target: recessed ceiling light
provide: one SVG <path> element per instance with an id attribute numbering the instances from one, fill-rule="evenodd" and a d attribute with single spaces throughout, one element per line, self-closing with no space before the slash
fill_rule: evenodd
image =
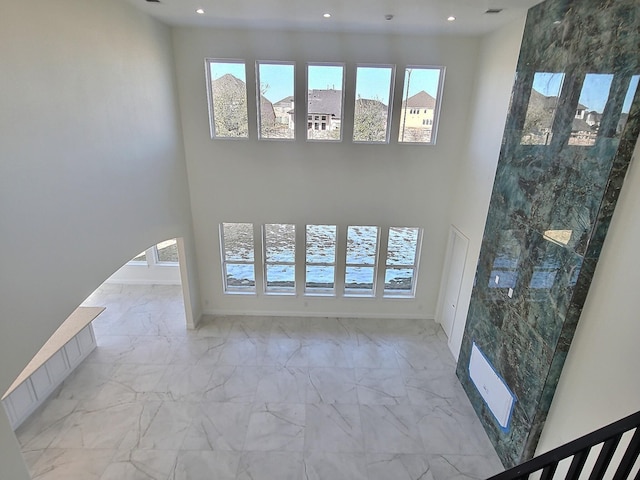
<path id="1" fill-rule="evenodd" d="M 196 11 L 196 13 L 200 14 L 204 14 L 205 13 L 204 9 L 200 8 L 199 7 Z"/>
<path id="2" fill-rule="evenodd" d="M 331 16 L 331 14 L 329 13 L 324 13 L 323 16 L 325 18 L 330 18 Z"/>
<path id="3" fill-rule="evenodd" d="M 456 20 L 456 17 L 452 15 L 448 17 L 447 20 L 447 21 L 452 22 Z"/>

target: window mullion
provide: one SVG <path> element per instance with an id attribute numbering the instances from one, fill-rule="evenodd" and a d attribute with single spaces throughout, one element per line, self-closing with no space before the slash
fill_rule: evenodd
<path id="1" fill-rule="evenodd" d="M 156 266 L 158 262 L 156 249 L 155 245 L 145 251 L 146 252 L 147 266 L 151 268 L 152 267 Z"/>
<path id="2" fill-rule="evenodd" d="M 296 295 L 303 295 L 305 291 L 306 277 L 306 225 L 295 224 L 295 265 L 296 263 L 295 273 Z"/>
<path id="3" fill-rule="evenodd" d="M 265 275 L 265 271 L 263 267 L 263 249 L 264 239 L 262 233 L 262 225 L 254 223 L 253 225 L 254 251 L 254 266 L 256 290 L 256 294 L 264 294 L 266 286 Z"/>
<path id="4" fill-rule="evenodd" d="M 379 264 L 376 274 L 376 281 L 374 287 L 374 296 L 377 298 L 382 298 L 384 294 L 384 290 L 386 270 L 387 258 L 388 251 L 389 229 L 388 225 L 380 228 L 379 249 L 378 266 Z"/>
<path id="5" fill-rule="evenodd" d="M 343 296 L 345 287 L 346 263 L 347 235 L 347 231 L 346 227 L 338 225 L 336 228 L 336 240 L 335 273 L 334 271 L 335 278 L 334 283 L 336 296 Z"/>

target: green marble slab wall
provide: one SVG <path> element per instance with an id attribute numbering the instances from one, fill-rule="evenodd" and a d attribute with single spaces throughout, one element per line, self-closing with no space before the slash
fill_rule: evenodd
<path id="1" fill-rule="evenodd" d="M 597 1 L 593 0 L 549 0 L 532 8 L 528 13 L 507 122 L 505 129 L 457 371 L 461 382 L 506 468 L 531 458 L 536 447 L 580 316 L 640 128 L 640 93 L 637 88 L 640 75 L 640 3 L 636 0 Z M 469 363 L 474 342 L 516 399 L 507 425 L 501 426 L 471 377 Z"/>

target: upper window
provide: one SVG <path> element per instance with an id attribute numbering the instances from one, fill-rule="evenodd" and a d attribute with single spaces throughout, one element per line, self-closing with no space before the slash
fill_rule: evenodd
<path id="1" fill-rule="evenodd" d="M 221 226 L 221 248 L 223 264 L 223 271 L 225 291 L 230 292 L 255 292 L 255 269 L 253 224 L 249 223 L 223 223 Z"/>
<path id="2" fill-rule="evenodd" d="M 375 287 L 375 283 L 378 252 L 378 236 L 379 228 L 376 226 L 349 226 L 347 230 L 346 264 L 345 271 L 345 295 L 361 295 L 374 296 Z"/>
<path id="3" fill-rule="evenodd" d="M 337 229 L 335 225 L 306 225 L 306 256 L 305 293 L 333 294 L 335 290 L 336 245 Z"/>
<path id="4" fill-rule="evenodd" d="M 368 143 L 389 143 L 390 110 L 393 86 L 393 80 L 395 68 L 391 66 L 357 66 L 356 82 L 353 141 Z"/>
<path id="5" fill-rule="evenodd" d="M 342 135 L 343 95 L 344 73 L 344 65 L 334 64 L 307 64 L 307 139 L 323 141 L 341 141 Z"/>
<path id="6" fill-rule="evenodd" d="M 419 248 L 421 237 L 421 229 L 410 227 L 390 227 L 389 232 L 385 276 L 384 295 L 413 295 L 415 291 L 416 274 L 418 266 Z"/>
<path id="7" fill-rule="evenodd" d="M 402 105 L 400 117 L 399 143 L 435 144 L 435 140 L 439 114 L 441 94 L 444 74 L 444 67 L 431 67 L 409 66 L 405 71 Z"/>
<path id="8" fill-rule="evenodd" d="M 293 63 L 257 62 L 257 69 L 258 105 L 259 113 L 258 117 L 259 127 L 259 139 L 295 139 L 294 94 L 295 86 L 294 74 L 295 68 Z"/>
<path id="9" fill-rule="evenodd" d="M 240 60 L 207 60 L 207 67 L 209 88 L 210 118 L 212 129 L 211 133 L 213 138 L 248 138 L 247 94 L 245 62 Z"/>
<path id="10" fill-rule="evenodd" d="M 264 259 L 265 289 L 267 293 L 290 293 L 295 294 L 295 225 L 291 224 L 266 224 L 263 229 Z"/>

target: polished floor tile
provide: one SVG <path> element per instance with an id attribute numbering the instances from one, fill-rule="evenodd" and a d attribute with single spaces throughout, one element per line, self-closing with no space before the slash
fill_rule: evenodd
<path id="1" fill-rule="evenodd" d="M 59 480 L 190 480 L 194 479 L 238 480 L 478 480 L 503 470 L 455 375 L 455 364 L 439 325 L 429 321 L 337 318 L 247 317 L 232 316 L 205 318 L 196 331 L 186 330 L 180 287 L 103 285 L 84 304 L 107 307 L 94 323 L 98 347 L 16 432 L 26 462 L 34 479 Z"/>

